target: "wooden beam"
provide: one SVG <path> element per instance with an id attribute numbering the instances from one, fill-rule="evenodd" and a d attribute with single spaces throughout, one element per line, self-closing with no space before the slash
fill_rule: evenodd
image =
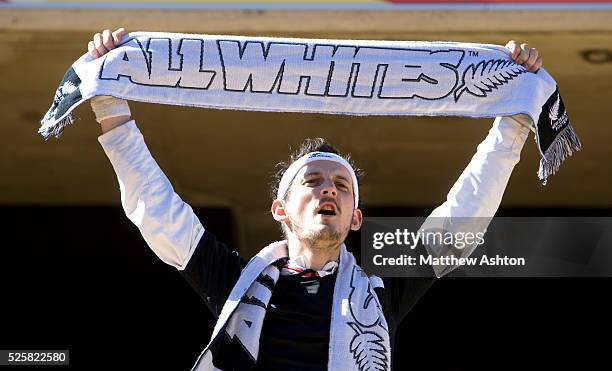
<path id="1" fill-rule="evenodd" d="M 131 30 L 226 34 L 273 34 L 294 32 L 304 34 L 347 33 L 354 31 L 366 33 L 448 32 L 542 32 L 569 31 L 573 32 L 612 31 L 612 9 L 570 10 L 536 10 L 530 9 L 512 10 L 409 10 L 405 8 L 396 10 L 323 10 L 251 9 L 113 9 L 45 8 L 10 8 L 0 8 L 0 31 L 76 31 L 95 32 L 105 28 L 124 26 Z"/>

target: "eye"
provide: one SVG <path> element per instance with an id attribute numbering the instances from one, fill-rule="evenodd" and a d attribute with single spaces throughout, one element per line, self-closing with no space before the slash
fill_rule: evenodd
<path id="1" fill-rule="evenodd" d="M 305 180 L 304 180 L 303 184 L 311 186 L 317 185 L 319 182 L 318 178 L 310 178 Z"/>
<path id="2" fill-rule="evenodd" d="M 336 185 L 337 188 L 344 190 L 348 190 L 348 188 L 347 184 L 346 184 L 342 182 L 337 182 Z"/>

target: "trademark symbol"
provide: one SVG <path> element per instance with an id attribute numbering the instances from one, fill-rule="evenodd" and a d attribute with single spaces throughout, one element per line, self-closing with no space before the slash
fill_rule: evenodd
<path id="1" fill-rule="evenodd" d="M 467 51 L 469 52 L 469 56 L 473 57 L 477 57 L 479 56 L 479 52 L 477 51 Z"/>

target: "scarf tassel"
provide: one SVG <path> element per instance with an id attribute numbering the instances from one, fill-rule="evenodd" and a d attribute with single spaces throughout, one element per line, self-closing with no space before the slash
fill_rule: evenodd
<path id="1" fill-rule="evenodd" d="M 45 118 L 39 122 L 41 122 L 41 126 L 37 132 L 42 135 L 45 140 L 47 140 L 53 136 L 54 137 L 59 138 L 63 132 L 66 127 L 75 123 L 77 119 L 73 112 L 70 113 L 60 120 L 54 123 L 53 120 L 49 120 Z"/>
<path id="2" fill-rule="evenodd" d="M 556 173 L 563 162 L 575 152 L 579 151 L 581 148 L 581 143 L 574 129 L 571 125 L 568 125 L 555 139 L 553 143 L 546 151 L 544 157 L 541 158 L 538 176 L 543 185 L 547 185 L 547 178 Z"/>

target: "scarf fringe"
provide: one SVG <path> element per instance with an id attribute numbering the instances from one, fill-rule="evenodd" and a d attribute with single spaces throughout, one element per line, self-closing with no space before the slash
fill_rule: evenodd
<path id="1" fill-rule="evenodd" d="M 45 119 L 41 120 L 41 126 L 37 132 L 42 135 L 46 141 L 53 136 L 59 138 L 67 126 L 74 124 L 77 120 L 76 116 L 72 112 L 62 119 L 62 120 L 55 122 Z"/>
<path id="2" fill-rule="evenodd" d="M 563 162 L 575 152 L 579 151 L 581 148 L 581 143 L 573 127 L 569 124 L 564 130 L 563 132 L 556 137 L 552 145 L 549 147 L 540 161 L 538 176 L 543 185 L 547 185 L 547 178 L 556 173 Z"/>

